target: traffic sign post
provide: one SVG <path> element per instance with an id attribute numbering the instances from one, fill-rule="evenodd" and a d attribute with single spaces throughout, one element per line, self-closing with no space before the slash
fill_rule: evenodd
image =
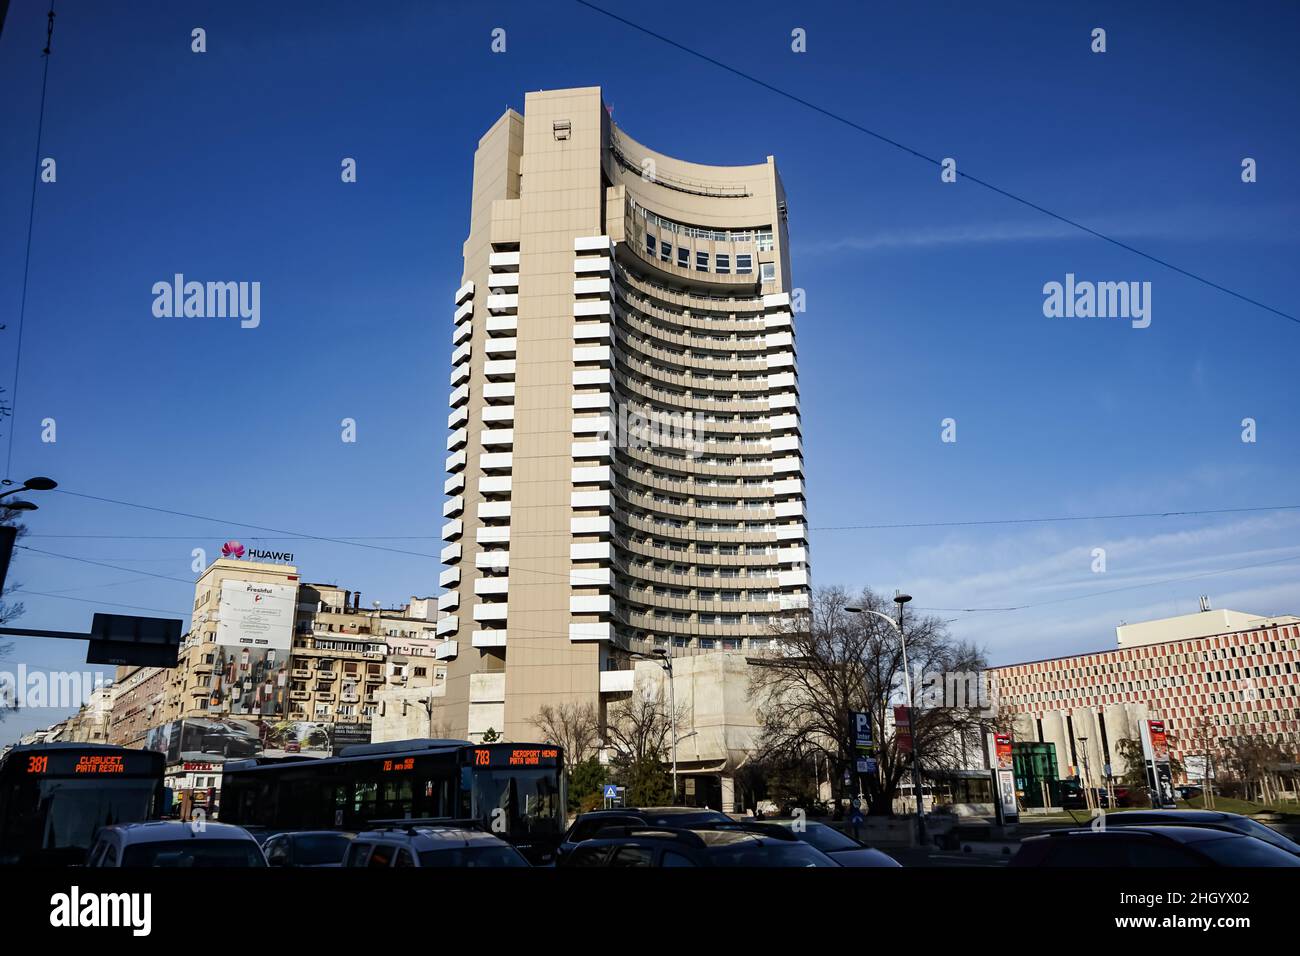
<path id="1" fill-rule="evenodd" d="M 850 821 L 854 831 L 854 838 L 858 839 L 858 829 L 864 822 L 863 805 L 864 789 L 862 783 L 862 775 L 876 774 L 878 765 L 875 755 L 875 745 L 870 711 L 850 712 L 850 736 L 852 743 L 856 790 L 852 797 Z"/>
<path id="2" fill-rule="evenodd" d="M 99 664 L 152 666 L 173 668 L 177 666 L 183 623 L 180 619 L 166 619 L 95 613 L 89 633 L 10 627 L 0 627 L 0 635 L 79 640 L 89 641 L 86 662 Z"/>

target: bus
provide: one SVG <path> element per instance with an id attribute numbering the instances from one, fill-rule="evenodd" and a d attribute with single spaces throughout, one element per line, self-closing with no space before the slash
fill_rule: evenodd
<path id="1" fill-rule="evenodd" d="M 15 746 L 0 758 L 0 865 L 70 865 L 83 863 L 96 832 L 102 826 L 159 819 L 168 810 L 164 781 L 165 757 L 161 753 L 106 745 L 51 743 Z"/>
<path id="2" fill-rule="evenodd" d="M 551 863 L 566 827 L 566 785 L 562 749 L 552 744 L 522 743 L 475 744 L 461 740 L 419 739 L 346 747 L 337 758 L 296 757 L 260 758 L 224 764 L 219 816 L 223 822 L 272 831 L 331 829 L 357 831 L 378 825 L 420 821 L 479 827 L 512 843 L 534 864 Z"/>

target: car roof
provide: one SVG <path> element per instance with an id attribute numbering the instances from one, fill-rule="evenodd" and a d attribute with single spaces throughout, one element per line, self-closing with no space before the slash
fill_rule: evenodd
<path id="1" fill-rule="evenodd" d="M 744 843 L 761 843 L 765 837 L 773 842 L 784 844 L 792 841 L 772 835 L 736 827 L 694 830 L 648 825 L 643 827 L 614 827 L 596 834 L 595 838 L 589 842 L 595 845 L 620 845 L 639 840 L 652 840 L 675 843 L 679 845 L 688 844 L 698 849 L 734 845 Z"/>
<path id="2" fill-rule="evenodd" d="M 1110 822 L 1123 823 L 1128 819 L 1141 819 L 1153 822 L 1159 820 L 1214 823 L 1221 823 L 1236 819 L 1242 819 L 1241 815 L 1219 811 L 1201 810 L 1152 810 L 1118 811 L 1112 814 L 1108 814 L 1106 819 Z"/>
<path id="3" fill-rule="evenodd" d="M 583 817 L 596 818 L 603 816 L 613 816 L 643 814 L 659 816 L 689 815 L 711 813 L 725 815 L 720 812 L 707 807 L 703 808 L 672 806 L 668 807 L 632 807 L 595 810 L 582 814 Z"/>
<path id="4" fill-rule="evenodd" d="M 248 840 L 256 843 L 256 839 L 241 826 L 205 821 L 201 826 L 183 821 L 153 821 L 147 822 L 114 825 L 104 828 L 103 833 L 114 832 L 121 833 L 125 841 L 133 843 L 158 842 L 190 838 L 198 840 Z"/>
<path id="5" fill-rule="evenodd" d="M 492 834 L 477 830 L 453 827 L 418 826 L 406 828 L 394 827 L 367 831 L 357 834 L 357 842 L 374 842 L 391 841 L 421 844 L 421 849 L 429 850 L 448 849 L 475 846 L 493 846 L 506 844 L 503 840 Z"/>
<path id="6" fill-rule="evenodd" d="M 1143 833 L 1166 838 L 1176 842 L 1187 843 L 1215 840 L 1239 838 L 1243 836 L 1230 831 L 1205 827 L 1170 825 L 1145 825 L 1141 826 L 1126 826 L 1122 828 L 1126 834 Z M 1083 836 L 1114 831 L 1099 831 L 1088 829 L 1071 829 L 1054 831 L 1044 836 L 1051 837 Z"/>

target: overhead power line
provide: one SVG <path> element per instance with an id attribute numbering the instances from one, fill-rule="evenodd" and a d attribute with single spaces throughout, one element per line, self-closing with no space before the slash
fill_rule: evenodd
<path id="1" fill-rule="evenodd" d="M 1128 520 L 1150 518 L 1174 518 L 1300 510 L 1300 503 L 1268 506 L 1075 515 L 889 523 L 879 523 L 809 527 L 809 532 L 826 531 L 883 530 L 1059 523 L 1099 520 Z M 56 493 L 164 514 L 272 532 L 275 537 L 251 537 L 247 540 L 312 540 L 360 547 L 439 560 L 439 555 L 369 544 L 372 540 L 444 540 L 440 535 L 401 535 L 325 536 L 273 528 L 244 522 L 61 489 Z M 189 535 L 77 534 L 30 534 L 31 538 L 44 538 L 140 540 L 189 540 L 205 537 L 206 531 Z M 568 537 L 571 532 L 512 532 L 512 537 Z"/>
<path id="2" fill-rule="evenodd" d="M 25 252 L 23 278 L 16 336 L 15 361 L 11 402 L 9 411 L 11 420 L 8 432 L 4 480 L 9 481 L 11 477 L 13 438 L 16 427 L 16 413 L 24 327 L 29 278 L 34 217 L 37 188 L 40 177 L 41 150 L 50 58 L 52 51 L 52 37 L 55 16 L 53 0 L 51 0 L 47 21 L 47 42 L 42 54 L 44 60 L 34 159 L 32 171 L 32 184 Z"/>
<path id="3" fill-rule="evenodd" d="M 844 116 L 776 86 L 648 28 L 584 0 L 575 0 L 581 5 L 765 89 L 932 165 L 942 167 L 942 161 Z M 966 180 L 1087 234 L 1284 319 L 1300 325 L 1300 318 L 1280 310 L 1099 231 L 984 179 L 963 171 L 959 175 Z"/>

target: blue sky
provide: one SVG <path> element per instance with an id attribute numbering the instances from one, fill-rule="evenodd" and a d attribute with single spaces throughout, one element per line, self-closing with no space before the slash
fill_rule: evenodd
<path id="1" fill-rule="evenodd" d="M 1005 613 L 938 612 L 1000 664 L 1113 645 L 1115 623 L 1194 610 L 1202 592 L 1218 606 L 1265 613 L 1300 612 L 1300 510 L 1020 525 L 828 531 L 849 526 L 1298 505 L 1297 325 L 1094 239 L 964 180 L 941 184 L 937 168 L 576 3 L 106 3 L 59 2 L 42 151 L 58 161 L 58 183 L 39 186 L 15 429 L 12 477 L 49 474 L 66 490 L 217 517 L 221 523 L 169 516 L 53 492 L 30 521 L 29 547 L 130 569 L 125 572 L 22 551 L 10 573 L 26 593 L 26 627 L 81 630 L 106 601 L 186 615 L 192 596 L 191 550 L 258 536 L 235 521 L 328 536 L 428 536 L 373 544 L 437 555 L 452 302 L 468 220 L 472 151 L 480 134 L 529 90 L 598 84 L 628 134 L 669 154 L 706 163 L 750 163 L 775 154 L 789 195 L 794 282 L 807 291 L 798 337 L 815 583 L 909 589 L 920 608 L 1031 607 Z M 1298 12 L 1293 4 L 1074 5 L 926 3 L 709 5 L 666 2 L 607 7 L 766 82 L 1149 252 L 1294 315 L 1300 191 L 1295 175 Z M 44 3 L 14 0 L 0 43 L 0 319 L 0 384 L 11 390 L 45 24 Z M 262 545 L 294 551 L 305 578 L 347 585 L 386 603 L 436 591 L 437 559 L 298 539 Z M 153 317 L 151 286 L 174 275 L 262 282 L 262 325 Z M 1153 323 L 1044 317 L 1042 286 L 1069 273 L 1095 281 L 1151 281 Z M 21 639 L 2 665 L 81 669 L 83 644 Z M 0 742 L 61 715 L 35 710 L 0 723 Z M 339 182 L 342 157 L 358 159 L 359 182 Z M 1258 183 L 1240 182 L 1242 157 L 1258 160 Z M 189 52 L 194 26 L 207 29 L 208 53 Z M 341 418 L 357 419 L 358 442 L 339 441 Z M 1107 29 L 1107 53 L 1090 52 L 1090 30 Z M 1242 418 L 1257 419 L 1258 442 L 1240 441 Z M 40 441 L 40 420 L 57 420 L 57 443 Z M 940 442 L 940 421 L 957 419 L 957 442 Z M 790 51 L 793 28 L 807 30 L 807 53 Z M 506 53 L 489 51 L 493 28 L 506 29 Z M 1091 571 L 1096 547 L 1107 549 L 1107 571 Z"/>

